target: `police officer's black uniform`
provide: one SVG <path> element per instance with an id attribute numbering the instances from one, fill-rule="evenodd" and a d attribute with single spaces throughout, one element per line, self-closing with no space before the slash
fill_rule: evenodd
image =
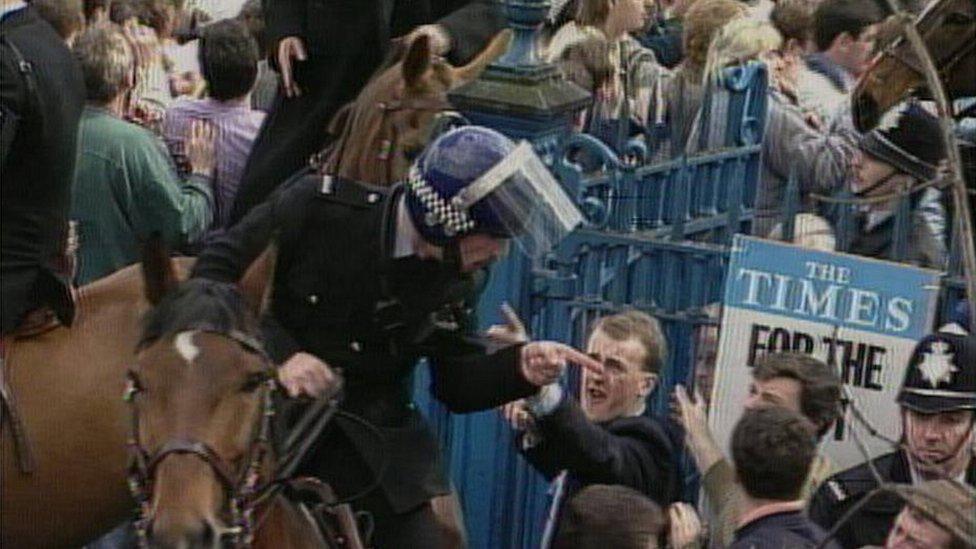
<path id="1" fill-rule="evenodd" d="M 67 325 L 74 314 L 67 278 L 61 271 L 76 156 L 79 122 L 85 99 L 84 83 L 80 67 L 55 30 L 30 6 L 6 14 L 0 22 L 0 180 L 0 334 L 12 332 L 32 309 L 48 307 Z"/>
<path id="2" fill-rule="evenodd" d="M 341 406 L 381 428 L 387 442 L 385 448 L 369 430 L 340 416 L 320 440 L 317 450 L 306 460 L 305 471 L 324 477 L 342 495 L 349 495 L 367 485 L 386 459 L 389 463 L 379 487 L 364 504 L 376 514 L 377 527 L 388 526 L 388 512 L 402 515 L 425 504 L 434 496 L 449 493 L 449 485 L 440 462 L 438 446 L 410 400 L 410 376 L 420 356 L 431 362 L 434 394 L 455 413 L 487 409 L 536 392 L 520 373 L 517 346 L 491 353 L 469 333 L 471 315 L 465 301 L 475 294 L 474 280 L 450 264 L 411 257 L 392 258 L 402 186 L 383 189 L 318 175 L 306 170 L 205 249 L 194 268 L 194 275 L 225 281 L 236 281 L 276 234 L 278 249 L 272 309 L 276 323 L 271 323 L 268 345 L 275 359 L 282 360 L 299 350 L 314 354 L 334 368 L 342 368 L 345 380 L 345 398 Z"/>
<path id="3" fill-rule="evenodd" d="M 976 337 L 945 333 L 938 333 L 925 337 L 915 348 L 898 399 L 899 405 L 924 413 L 937 413 L 958 410 L 976 410 Z M 809 517 L 828 531 L 836 525 L 850 509 L 879 487 L 868 465 L 865 463 L 829 477 L 810 500 Z M 874 496 L 838 529 L 835 538 L 843 548 L 852 548 L 874 545 L 883 545 L 904 503 L 900 497 L 887 493 Z M 902 484 L 913 484 L 908 455 L 904 449 L 874 459 L 873 463 L 883 481 Z M 976 486 L 976 459 L 971 458 L 964 480 L 969 486 Z"/>
<path id="4" fill-rule="evenodd" d="M 850 508 L 872 492 L 878 485 L 866 462 L 865 463 L 834 475 L 823 484 L 811 500 L 809 511 L 811 519 L 828 529 L 838 522 Z M 886 493 L 874 496 L 846 525 L 839 529 L 835 538 L 843 548 L 857 548 L 868 545 L 883 545 L 905 501 L 895 495 Z M 911 484 L 912 480 L 907 456 L 903 450 L 880 456 L 872 461 L 884 481 L 901 484 Z M 976 486 L 976 459 L 970 463 L 964 480 L 971 486 Z"/>

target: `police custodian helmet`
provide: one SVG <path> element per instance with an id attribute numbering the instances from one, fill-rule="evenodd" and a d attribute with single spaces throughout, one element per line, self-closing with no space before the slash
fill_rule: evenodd
<path id="1" fill-rule="evenodd" d="M 976 410 L 976 336 L 942 332 L 937 332 L 922 339 L 915 347 L 897 401 L 900 406 L 922 413 L 936 413 L 960 410 Z"/>

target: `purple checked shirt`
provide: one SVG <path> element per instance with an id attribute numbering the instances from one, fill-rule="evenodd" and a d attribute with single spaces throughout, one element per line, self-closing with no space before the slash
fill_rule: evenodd
<path id="1" fill-rule="evenodd" d="M 213 191 L 215 202 L 214 229 L 226 227 L 251 148 L 266 115 L 263 111 L 251 110 L 249 98 L 227 101 L 208 99 L 182 99 L 176 102 L 167 110 L 163 124 L 163 136 L 171 153 L 181 166 L 185 155 L 184 145 L 192 120 L 205 120 L 213 123 L 216 129 L 216 140 L 215 147 L 216 165 Z"/>

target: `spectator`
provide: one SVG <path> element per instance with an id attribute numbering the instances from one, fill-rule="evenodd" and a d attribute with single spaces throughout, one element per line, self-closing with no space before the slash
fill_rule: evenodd
<path id="1" fill-rule="evenodd" d="M 735 539 L 728 549 L 780 549 L 788 547 L 792 549 L 820 547 L 826 536 L 820 528 L 803 515 L 802 490 L 808 478 L 811 464 L 816 454 L 816 443 L 811 423 L 796 412 L 780 407 L 767 407 L 744 412 L 733 432 L 731 446 L 736 478 L 745 495 Z M 837 547 L 832 543 L 826 543 L 826 548 Z"/>
<path id="2" fill-rule="evenodd" d="M 33 0 L 31 4 L 42 18 L 46 20 L 57 32 L 70 48 L 76 37 L 83 29 L 85 25 L 85 20 L 81 0 Z"/>
<path id="3" fill-rule="evenodd" d="M 865 70 L 874 52 L 875 24 L 882 19 L 883 15 L 876 2 L 863 0 L 823 0 L 814 11 L 813 36 L 817 52 L 807 56 L 806 66 L 800 73 L 797 89 L 800 105 L 805 110 L 816 114 L 820 120 L 827 122 L 843 104 L 849 101 L 849 92 L 858 76 Z"/>
<path id="4" fill-rule="evenodd" d="M 194 173 L 182 183 L 162 141 L 145 129 L 123 120 L 125 96 L 133 87 L 133 51 L 119 27 L 107 24 L 91 28 L 79 38 L 75 48 L 84 74 L 88 100 L 81 122 L 81 146 L 72 204 L 72 218 L 78 220 L 81 245 L 79 283 L 87 283 L 140 260 L 139 244 L 152 233 L 160 233 L 168 244 L 174 248 L 193 242 L 201 236 L 212 220 L 213 202 L 211 184 L 214 168 L 213 131 L 201 124 L 195 126 L 185 149 Z"/>
<path id="5" fill-rule="evenodd" d="M 883 482 L 916 486 L 927 480 L 952 479 L 970 486 L 976 485 L 976 464 L 972 451 L 974 440 L 973 429 L 976 412 L 976 337 L 941 332 L 924 337 L 916 346 L 909 362 L 904 381 L 897 397 L 902 413 L 902 448 L 832 476 L 820 488 L 812 498 L 809 511 L 812 519 L 826 529 L 836 529 L 835 539 L 845 548 L 857 548 L 867 545 L 883 545 L 901 507 L 900 498 L 890 494 L 881 494 L 864 501 L 878 486 L 872 469 L 878 472 Z M 839 523 L 856 504 L 862 507 Z"/>
<path id="6" fill-rule="evenodd" d="M 675 12 L 673 8 L 674 2 L 670 0 L 659 0 L 652 3 L 654 8 L 650 22 L 645 31 L 636 35 L 641 44 L 651 50 L 660 64 L 666 68 L 671 69 L 675 68 L 683 58 L 682 39 L 683 28 L 681 19 Z"/>
<path id="7" fill-rule="evenodd" d="M 111 0 L 83 0 L 83 9 L 85 22 L 89 26 L 93 26 L 99 24 L 104 23 L 109 21 L 110 9 Z"/>
<path id="8" fill-rule="evenodd" d="M 206 120 L 217 128 L 215 151 L 217 162 L 214 181 L 215 227 L 225 227 L 229 220 L 230 212 L 251 147 L 265 117 L 265 113 L 251 109 L 249 95 L 254 85 L 257 73 L 258 49 L 242 24 L 234 20 L 224 20 L 208 26 L 202 32 L 200 59 L 210 96 L 205 99 L 180 99 L 168 109 L 163 122 L 163 134 L 171 153 L 178 158 L 184 157 L 185 141 L 192 120 Z"/>
<path id="9" fill-rule="evenodd" d="M 579 0 L 575 18 L 561 27 L 549 43 L 547 58 L 563 65 L 564 72 L 574 72 L 573 64 L 579 59 L 584 59 L 594 51 L 604 56 L 610 78 L 602 82 L 597 78 L 593 78 L 594 101 L 587 114 L 586 131 L 600 138 L 614 149 L 621 150 L 629 137 L 640 134 L 648 121 L 648 112 L 652 96 L 661 84 L 662 72 L 666 72 L 656 61 L 652 52 L 642 46 L 629 34 L 644 28 L 647 17 L 644 0 Z"/>
<path id="10" fill-rule="evenodd" d="M 772 406 L 779 406 L 801 414 L 812 424 L 820 440 L 830 431 L 839 415 L 840 408 L 841 382 L 833 369 L 815 358 L 800 353 L 778 353 L 765 356 L 755 366 L 749 395 L 743 405 L 746 411 Z M 735 482 L 732 468 L 713 439 L 707 424 L 705 406 L 699 394 L 691 400 L 680 384 L 675 390 L 678 418 L 685 430 L 687 444 L 698 468 L 702 475 L 702 486 L 711 506 L 718 515 L 713 524 L 713 539 L 723 546 L 731 543 L 746 493 Z M 832 467 L 826 455 L 819 454 L 814 457 L 807 477 L 798 497 L 808 498 L 831 472 Z"/>
<path id="11" fill-rule="evenodd" d="M 641 312 L 631 311 L 601 318 L 593 325 L 586 352 L 604 364 L 603 374 L 583 373 L 581 403 L 568 396 L 558 383 L 546 386 L 530 399 L 506 407 L 506 416 L 520 434 L 517 438 L 518 449 L 532 465 L 550 480 L 555 479 L 557 495 L 552 504 L 544 538 L 548 541 L 559 529 L 566 502 L 571 500 L 583 486 L 594 484 L 623 485 L 637 490 L 664 507 L 677 497 L 677 468 L 672 440 L 661 422 L 644 414 L 646 399 L 656 385 L 666 351 L 666 343 L 656 320 Z"/>
<path id="12" fill-rule="evenodd" d="M 54 317 L 69 326 L 73 316 L 73 304 L 68 284 L 70 265 L 66 251 L 71 184 L 76 159 L 78 126 L 84 100 L 84 85 L 80 70 L 63 41 L 49 24 L 42 19 L 35 8 L 16 0 L 0 0 L 0 162 L 0 323 L 0 338 L 26 323 L 45 323 Z"/>
<path id="13" fill-rule="evenodd" d="M 654 549 L 660 546 L 659 542 L 667 531 L 667 518 L 659 505 L 636 490 L 623 486 L 592 485 L 583 489 L 567 505 L 563 527 L 552 543 L 552 549 Z"/>
<path id="14" fill-rule="evenodd" d="M 266 25 L 261 0 L 248 0 L 242 8 L 237 18 L 246 28 L 256 43 L 261 53 L 259 61 L 256 82 L 251 95 L 251 102 L 252 108 L 266 112 L 270 112 L 274 101 L 275 95 L 280 84 L 280 76 L 272 66 L 266 55 L 270 48 L 266 33 Z"/>
<path id="15" fill-rule="evenodd" d="M 850 160 L 854 154 L 855 133 L 839 131 L 827 133 L 809 124 L 804 114 L 784 92 L 789 86 L 790 70 L 784 67 L 785 57 L 780 36 L 770 24 L 751 19 L 740 18 L 730 22 L 718 32 L 711 44 L 706 63 L 706 80 L 717 82 L 726 67 L 753 61 L 764 61 L 769 68 L 768 105 L 762 148 L 762 166 L 756 200 L 756 210 L 752 233 L 761 236 L 768 236 L 781 214 L 791 173 L 797 177 L 800 193 L 801 207 L 812 208 L 808 195 L 813 192 L 829 193 L 841 187 L 848 173 Z M 723 131 L 712 134 L 712 128 L 696 124 L 689 147 L 707 149 L 720 148 L 726 144 L 715 140 L 725 138 Z M 708 119 L 716 118 L 717 114 L 709 113 Z M 702 131 L 708 131 L 702 138 L 698 137 Z"/>
<path id="16" fill-rule="evenodd" d="M 778 52 L 781 58 L 780 62 L 773 67 L 779 69 L 776 77 L 780 91 L 787 95 L 794 104 L 798 103 L 797 90 L 799 73 L 804 57 L 813 51 L 812 33 L 813 29 L 813 11 L 816 5 L 814 0 L 780 0 L 775 5 L 770 15 L 770 21 L 773 26 L 781 35 L 783 42 Z"/>
<path id="17" fill-rule="evenodd" d="M 747 15 L 747 7 L 737 0 L 697 0 L 688 10 L 684 18 L 683 39 L 685 58 L 678 67 L 663 93 L 667 122 L 671 135 L 670 156 L 678 156 L 684 153 L 697 118 L 697 114 L 702 102 L 703 92 L 703 80 L 708 51 L 713 38 L 724 25 L 733 20 Z M 652 107 L 652 112 L 656 112 L 656 107 Z"/>
<path id="18" fill-rule="evenodd" d="M 859 153 L 854 157 L 851 189 L 858 197 L 869 198 L 888 196 L 892 198 L 863 206 L 859 220 L 859 226 L 850 247 L 851 253 L 881 258 L 893 258 L 895 213 L 900 197 L 891 195 L 910 190 L 937 177 L 939 164 L 947 157 L 938 120 L 917 106 L 909 105 L 898 117 L 894 126 L 874 129 L 861 140 Z M 920 191 L 912 190 L 910 195 L 911 217 L 905 261 L 938 269 L 944 268 L 947 256 L 945 211 L 941 201 L 941 191 L 930 187 Z"/>
<path id="19" fill-rule="evenodd" d="M 967 549 L 976 545 L 976 495 L 971 488 L 954 481 L 944 479 L 933 481 L 926 481 L 910 492 L 906 498 L 906 505 L 899 514 L 885 544 L 885 549 Z"/>

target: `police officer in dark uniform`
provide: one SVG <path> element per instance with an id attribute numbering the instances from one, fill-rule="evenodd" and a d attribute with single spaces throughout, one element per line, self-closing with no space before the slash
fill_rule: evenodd
<path id="1" fill-rule="evenodd" d="M 558 342 L 533 342 L 490 351 L 473 332 L 472 301 L 478 291 L 478 273 L 497 257 L 513 236 L 531 253 L 542 253 L 581 221 L 581 216 L 526 143 L 517 146 L 496 131 L 472 126 L 450 131 L 433 142 L 412 167 L 408 181 L 385 190 L 304 171 L 202 252 L 193 275 L 235 282 L 274 237 L 278 254 L 267 339 L 270 352 L 280 361 L 279 380 L 292 395 L 322 392 L 341 368 L 345 395 L 340 409 L 377 427 L 384 440 L 350 416 L 340 415 L 322 436 L 301 471 L 327 480 L 342 498 L 359 492 L 379 475 L 379 487 L 353 505 L 374 515 L 376 547 L 446 547 L 430 505 L 431 498 L 451 492 L 437 444 L 411 400 L 410 375 L 421 356 L 430 360 L 433 393 L 455 413 L 482 410 L 529 395 L 558 378 L 568 361 L 600 371 L 600 363 Z"/>
<path id="2" fill-rule="evenodd" d="M 55 30 L 31 7 L 22 1 L 0 2 L 0 223 L 0 335 L 12 333 L 33 312 L 43 313 L 39 318 L 47 318 L 49 312 L 68 325 L 74 315 L 69 286 L 70 273 L 63 256 L 68 232 L 68 215 L 77 149 L 79 119 L 84 106 L 85 92 L 81 69 Z"/>
<path id="3" fill-rule="evenodd" d="M 922 339 L 913 352 L 897 402 L 901 405 L 904 449 L 875 458 L 872 463 L 885 482 L 918 485 L 927 480 L 950 478 L 972 486 L 976 485 L 976 461 L 973 457 L 973 427 L 976 414 L 976 336 L 939 332 Z M 828 531 L 836 526 L 850 509 L 872 493 L 879 486 L 866 463 L 833 475 L 819 489 L 810 502 L 810 517 Z M 874 496 L 838 528 L 835 538 L 844 548 L 857 548 L 868 545 L 883 545 L 904 502 L 899 496 L 886 493 Z"/>

